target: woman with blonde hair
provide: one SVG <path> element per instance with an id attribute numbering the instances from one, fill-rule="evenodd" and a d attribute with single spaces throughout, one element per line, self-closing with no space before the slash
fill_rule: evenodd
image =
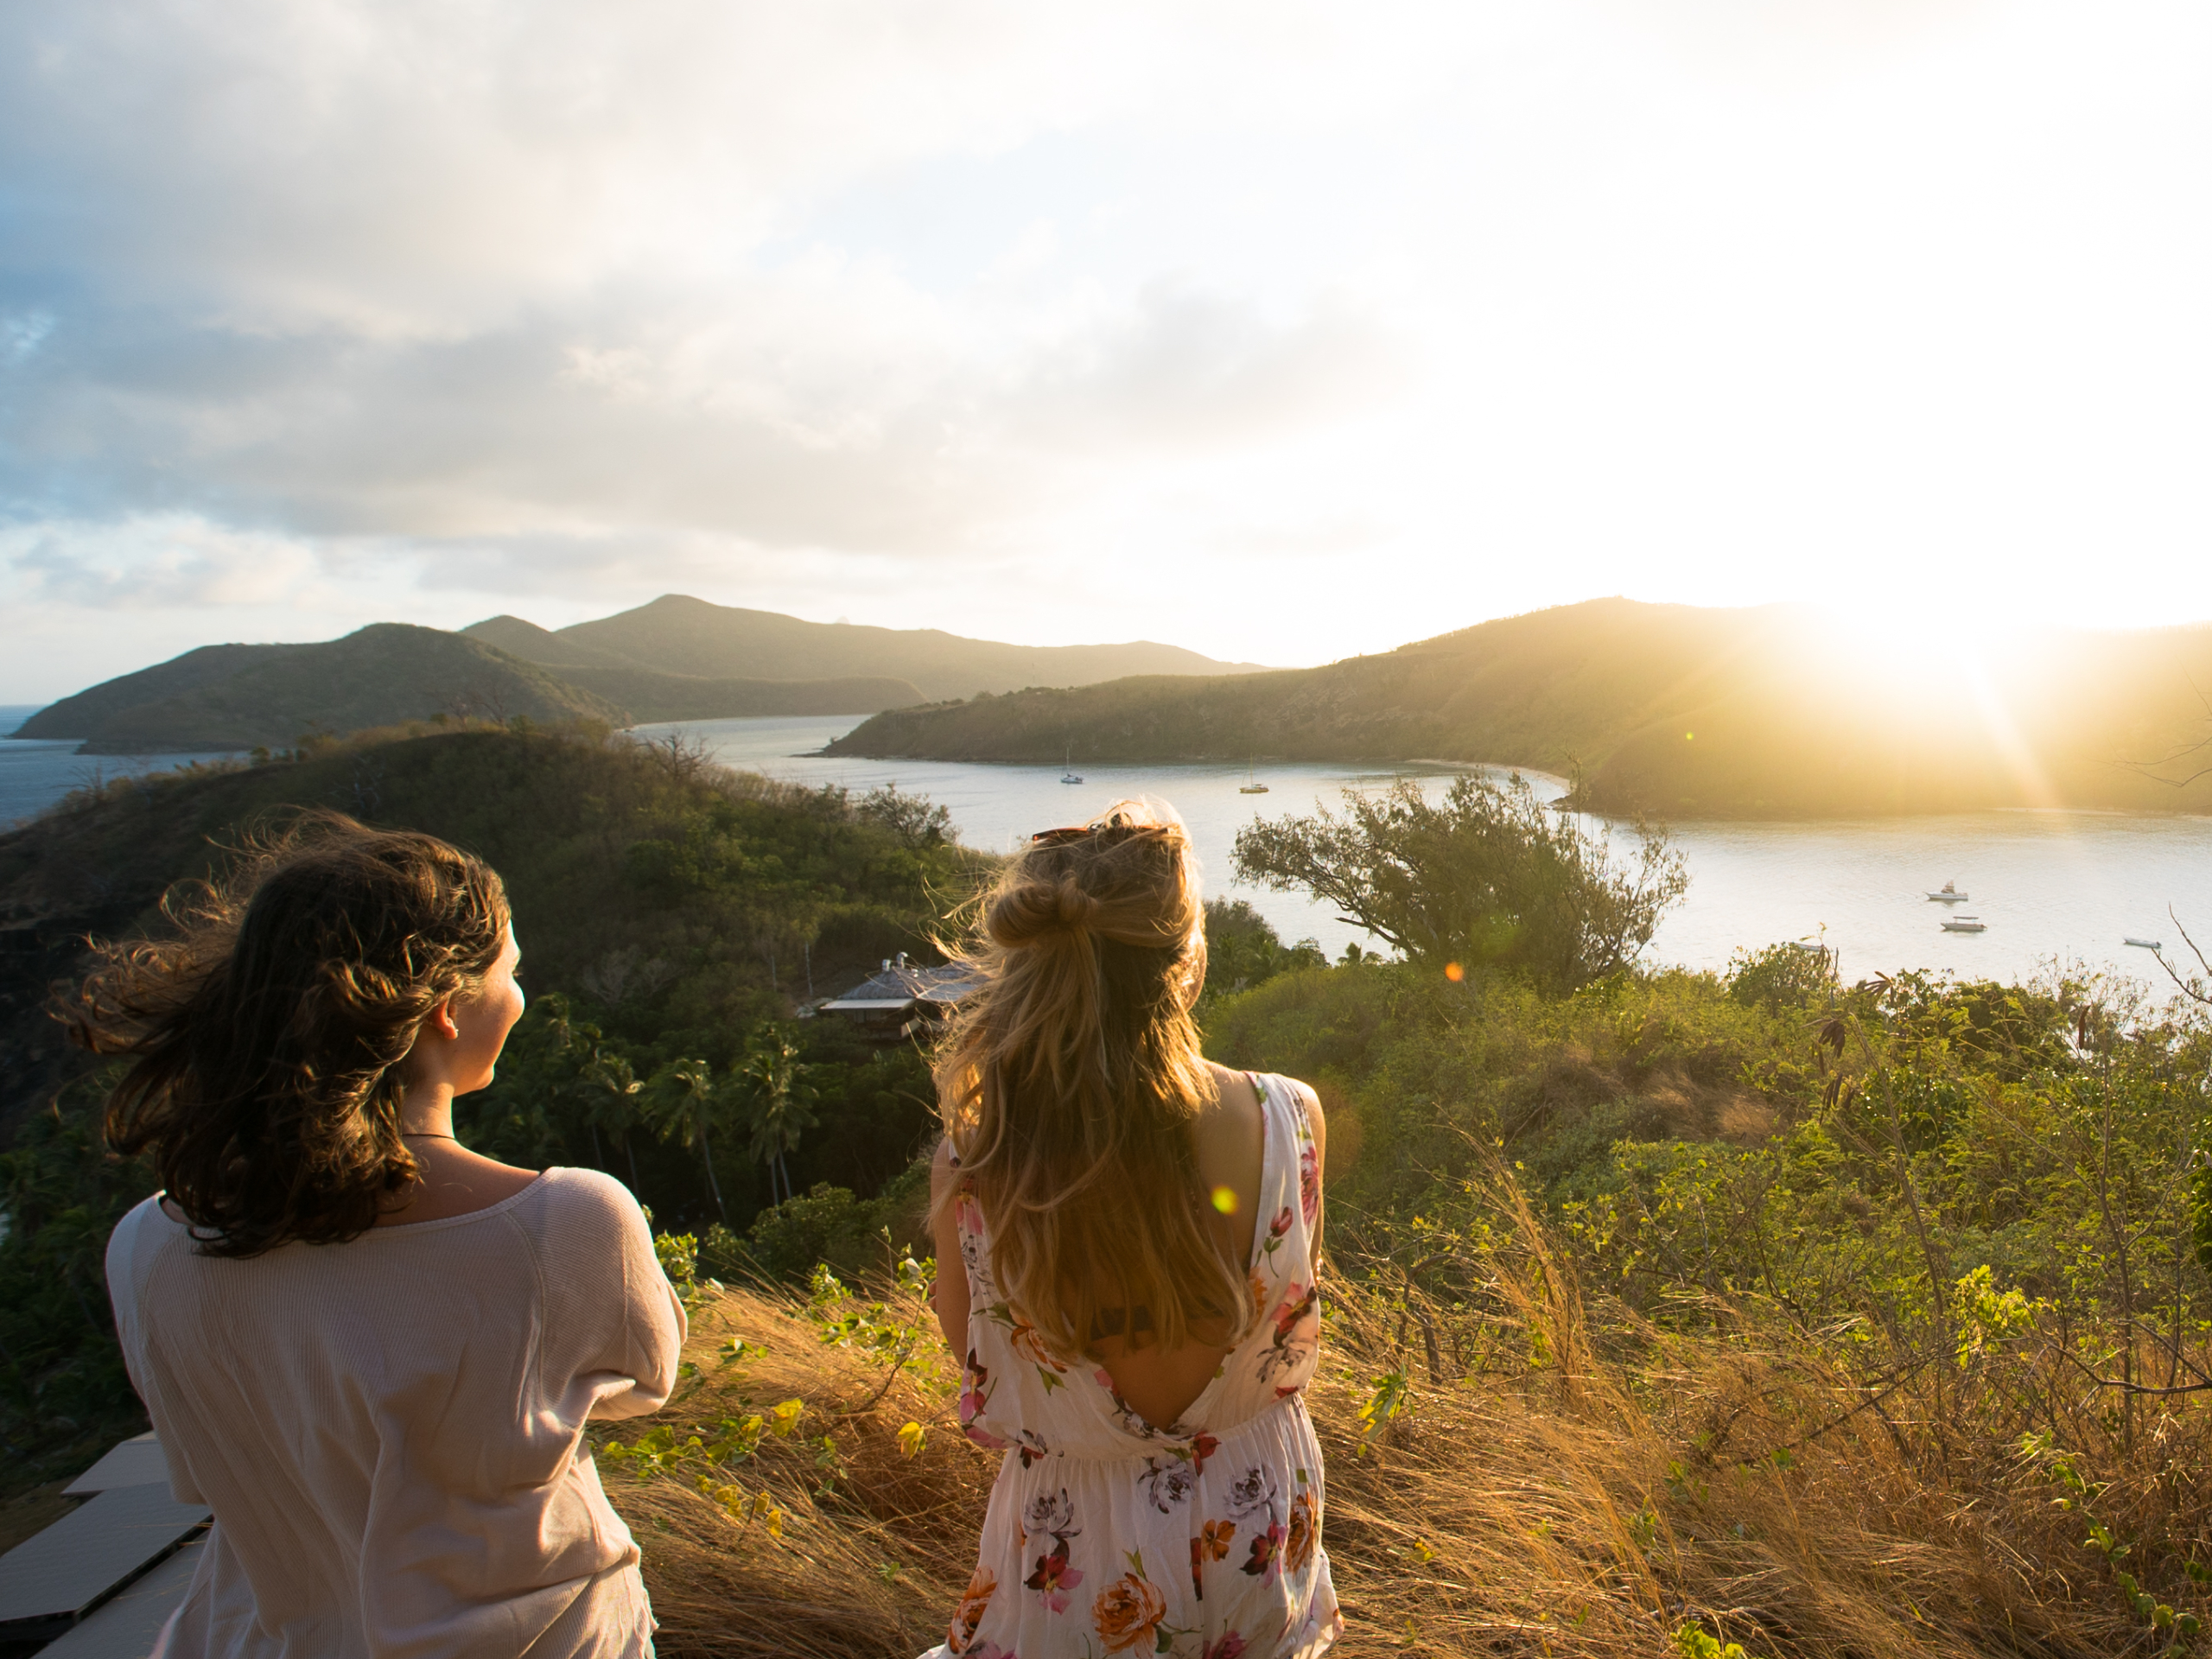
<path id="1" fill-rule="evenodd" d="M 215 1524 L 157 1652 L 173 1659 L 385 1655 L 623 1659 L 651 1655 L 652 1624 L 632 1537 L 606 1500 L 582 1439 L 586 1421 L 656 1409 L 672 1388 L 685 1324 L 636 1202 L 597 1171 L 515 1169 L 461 1147 L 453 1133 L 453 1098 L 485 1086 L 524 1005 L 505 893 L 490 868 L 441 841 L 320 814 L 251 852 L 224 881 L 164 903 L 174 926 L 165 937 L 114 947 L 61 1013 L 81 1044 L 130 1060 L 109 1102 L 108 1138 L 121 1153 L 150 1153 L 164 1188 L 124 1217 L 107 1249 L 107 1275 L 125 1362 L 157 1432 L 178 1498 L 210 1506 Z"/>
<path id="2" fill-rule="evenodd" d="M 1265 1659 L 1318 1654 L 1342 1630 L 1321 1536 L 1322 1459 L 1301 1397 L 1316 1366 L 1323 1118 L 1312 1090 L 1284 1077 L 1230 1071 L 1202 1058 L 1192 1011 L 1206 971 L 1202 908 L 1192 845 L 1171 810 L 1125 802 L 1090 824 L 1037 835 L 984 901 L 975 962 L 983 985 L 949 1031 L 936 1070 L 945 1133 L 931 1181 L 938 1321 L 964 1366 L 959 1411 L 970 1440 L 1006 1452 L 984 1521 L 979 1563 L 938 1654 L 989 1659 L 1170 1653 L 1189 1659 Z"/>

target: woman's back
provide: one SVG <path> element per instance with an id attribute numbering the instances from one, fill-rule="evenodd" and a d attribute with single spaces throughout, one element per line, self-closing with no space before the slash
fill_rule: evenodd
<path id="1" fill-rule="evenodd" d="M 1212 1197 L 1215 1240 L 1224 1257 L 1243 1263 L 1253 1254 L 1262 1198 L 1268 1128 L 1266 1102 L 1249 1075 L 1216 1066 L 1214 1097 L 1191 1124 L 1198 1184 Z M 1091 1349 L 1123 1399 L 1147 1421 L 1171 1424 L 1185 1414 L 1234 1344 L 1216 1339 L 1227 1320 L 1215 1321 L 1215 1328 L 1193 1331 L 1193 1339 L 1179 1349 L 1166 1349 L 1149 1338 L 1147 1309 L 1140 1308 L 1133 1315 L 1116 1308 L 1110 1317 L 1122 1329 L 1115 1334 L 1102 1334 Z"/>
<path id="2" fill-rule="evenodd" d="M 960 1415 L 971 1440 L 1010 1449 L 987 1516 L 977 1576 L 949 1635 L 946 1651 L 1041 1658 L 1088 1652 L 1304 1654 L 1325 1646 L 1341 1627 L 1319 1536 L 1323 1494 L 1321 1460 L 1300 1397 L 1316 1363 L 1319 1318 L 1313 1263 L 1320 1199 L 1306 1090 L 1286 1077 L 1251 1077 L 1264 1135 L 1244 1268 L 1257 1320 L 1219 1359 L 1173 1422 L 1155 1424 L 1131 1402 L 1105 1365 L 1059 1361 L 1002 1296 L 993 1269 L 988 1224 L 972 1196 L 960 1195 L 955 1214 L 970 1299 Z M 1171 1201 L 1161 1195 L 1128 1192 L 1128 1205 Z M 1233 1634 L 1243 1647 L 1217 1646 Z"/>
<path id="3" fill-rule="evenodd" d="M 632 1567 L 639 1555 L 579 1445 L 587 1416 L 622 1417 L 656 1409 L 672 1388 L 683 1318 L 658 1266 L 643 1217 L 620 1185 L 592 1171 L 550 1170 L 503 1202 L 469 1214 L 372 1230 L 343 1244 L 291 1243 L 241 1261 L 199 1254 L 185 1226 L 149 1199 L 120 1224 L 109 1249 L 109 1274 L 125 1357 L 166 1451 L 179 1495 L 209 1503 L 219 1520 L 177 1625 L 174 1650 L 245 1655 L 482 1654 L 642 1652 L 648 1627 Z"/>

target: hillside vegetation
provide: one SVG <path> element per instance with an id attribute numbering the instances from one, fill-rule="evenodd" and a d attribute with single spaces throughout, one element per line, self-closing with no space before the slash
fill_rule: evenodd
<path id="1" fill-rule="evenodd" d="M 2164 810 L 2212 810 L 2212 777 L 2175 786 L 2198 768 L 2184 750 L 2212 733 L 2199 686 L 2212 686 L 2212 628 L 2043 635 L 1978 658 L 1934 649 L 1917 660 L 1880 661 L 1801 609 L 1712 610 L 1604 600 L 1515 617 L 1317 669 L 1195 680 L 1137 677 L 1078 690 L 1033 690 L 879 714 L 832 746 L 833 753 L 1056 764 L 1206 760 L 1455 761 L 1509 765 L 1580 778 L 1582 802 L 1598 811 L 1689 817 L 1855 816 L 2053 804 Z"/>
<path id="2" fill-rule="evenodd" d="M 1250 664 L 1221 663 L 1182 648 L 1142 641 L 1116 645 L 1029 647 L 965 638 L 938 631 L 815 623 L 777 613 L 716 605 L 672 594 L 617 615 L 549 632 L 512 617 L 493 618 L 463 631 L 519 656 L 560 668 L 630 665 L 691 676 L 785 679 L 888 675 L 912 682 L 925 698 L 944 698 L 1039 685 L 1083 685 L 1132 675 L 1209 675 L 1253 671 Z"/>
<path id="3" fill-rule="evenodd" d="M 1403 966 L 1296 967 L 1208 1006 L 1209 1050 L 1230 1065 L 1281 1067 L 1316 1080 L 1332 1118 L 1325 1357 L 1310 1399 L 1328 1462 L 1323 1532 L 1350 1624 L 1344 1652 L 1821 1659 L 2202 1654 L 2212 1575 L 2207 1275 L 2192 1234 L 2188 1165 L 2212 1033 L 2193 1013 L 2145 1008 L 2094 984 L 1834 986 L 1802 951 L 1746 953 L 1731 975 L 1620 975 L 1562 998 L 1507 978 L 1446 979 Z M 658 1419 L 597 1436 L 607 1490 L 641 1540 L 670 1655 L 910 1656 L 938 1637 L 966 1583 L 995 1460 L 958 1437 L 956 1373 L 919 1298 L 930 1266 L 887 1255 L 861 1279 L 692 1286 L 694 1374 Z M 664 1255 L 683 1274 L 692 1242 L 673 1237 Z"/>

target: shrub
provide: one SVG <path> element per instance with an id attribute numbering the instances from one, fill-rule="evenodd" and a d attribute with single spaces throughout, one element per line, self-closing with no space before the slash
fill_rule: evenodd
<path id="1" fill-rule="evenodd" d="M 1568 988 L 1624 968 L 1649 943 L 1661 914 L 1688 889 L 1687 868 L 1660 829 L 1638 823 L 1637 851 L 1624 862 L 1617 860 L 1605 830 L 1548 807 L 1517 773 L 1503 783 L 1479 775 L 1462 776 L 1434 803 L 1407 779 L 1377 795 L 1345 789 L 1342 819 L 1322 809 L 1313 817 L 1256 822 L 1239 832 L 1234 847 L 1238 878 L 1279 891 L 1308 891 L 1417 962 L 1465 968 L 1484 963 L 1516 967 L 1554 988 Z"/>

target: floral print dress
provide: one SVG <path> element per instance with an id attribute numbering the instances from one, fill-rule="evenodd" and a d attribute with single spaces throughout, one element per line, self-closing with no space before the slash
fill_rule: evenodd
<path id="1" fill-rule="evenodd" d="M 1123 1402 L 1104 1369 L 1060 1363 L 1008 1306 L 993 1280 L 984 1220 L 971 1197 L 957 1198 L 957 1224 L 972 1300 L 959 1413 L 970 1440 L 1006 1453 L 986 1514 L 978 1566 L 943 1643 L 922 1659 L 1088 1659 L 1160 1654 L 1187 1659 L 1300 1659 L 1325 1649 L 1343 1630 L 1320 1535 L 1324 1503 L 1322 1460 L 1302 1394 L 1316 1367 L 1319 1321 L 1311 1245 L 1321 1205 L 1315 1143 L 1300 1085 L 1279 1076 L 1253 1074 L 1266 1124 L 1259 1222 L 1248 1273 L 1261 1318 L 1175 1425 L 1157 1429 Z"/>

